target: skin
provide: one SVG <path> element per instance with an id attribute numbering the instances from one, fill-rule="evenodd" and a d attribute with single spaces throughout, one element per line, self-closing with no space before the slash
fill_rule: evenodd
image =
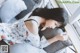
<path id="1" fill-rule="evenodd" d="M 54 29 L 56 27 L 62 26 L 60 25 L 62 24 L 54 20 L 47 20 L 41 17 L 40 17 L 36 20 L 39 24 L 39 25 L 34 21 L 29 21 L 25 22 L 26 26 L 30 32 L 34 34 L 34 35 L 38 35 L 38 27 L 41 25 L 43 25 L 43 28 L 40 30 L 45 30 L 47 28 L 53 28 Z M 50 39 L 48 39 L 48 41 L 51 45 L 53 42 L 60 41 L 58 40 L 63 41 L 64 41 L 64 37 L 66 36 L 63 36 L 59 34 L 54 37 Z M 33 19 L 36 17 L 32 18 Z M 36 23 L 33 23 L 34 22 Z M 35 29 L 36 29 L 36 30 L 35 31 Z"/>
<path id="2" fill-rule="evenodd" d="M 45 30 L 47 28 L 53 28 L 54 29 L 56 27 L 62 26 L 60 25 L 62 24 L 54 20 L 47 20 L 41 17 L 40 17 L 36 20 L 38 23 L 38 24 L 34 21 L 29 21 L 25 22 L 25 24 L 28 29 L 31 33 L 35 35 L 40 35 L 38 33 L 38 29 L 41 24 L 43 27 L 41 30 Z M 54 37 L 50 39 L 48 39 L 48 41 L 51 45 L 53 42 L 59 41 L 57 40 L 64 41 L 65 36 L 63 36 L 59 34 Z M 0 40 L 2 40 L 1 37 L 0 35 Z M 32 18 L 33 19 L 36 17 Z M 36 29 L 36 30 L 35 31 L 35 29 Z"/>

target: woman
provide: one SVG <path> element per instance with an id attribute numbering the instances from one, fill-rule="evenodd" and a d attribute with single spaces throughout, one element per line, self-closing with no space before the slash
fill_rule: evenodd
<path id="1" fill-rule="evenodd" d="M 46 47 L 54 42 L 59 41 L 59 40 L 62 41 L 64 40 L 64 36 L 61 36 L 60 34 L 48 40 L 46 40 L 46 38 L 44 36 L 40 37 L 38 33 L 39 29 L 39 25 L 40 26 L 44 27 L 40 30 L 45 30 L 47 28 L 53 28 L 54 29 L 56 27 L 60 27 L 64 26 L 64 19 L 63 14 L 64 12 L 62 8 L 47 9 L 45 8 L 43 9 L 37 9 L 33 11 L 33 13 L 26 21 L 20 20 L 20 22 L 13 25 L 3 24 L 5 23 L 1 24 L 0 25 L 0 34 L 2 39 L 4 39 L 4 41 L 10 45 L 12 45 L 18 43 L 19 43 L 17 46 L 18 49 L 25 48 L 26 49 L 22 50 L 16 51 L 12 50 L 15 51 L 10 53 L 48 53 L 42 49 L 44 48 L 45 47 Z M 19 44 L 24 46 L 20 47 L 22 48 L 19 47 Z"/>

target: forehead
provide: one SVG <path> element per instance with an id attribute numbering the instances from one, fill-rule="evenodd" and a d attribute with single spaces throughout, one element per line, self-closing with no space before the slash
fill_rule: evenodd
<path id="1" fill-rule="evenodd" d="M 55 20 L 47 20 L 47 22 L 59 23 L 62 23 Z"/>
<path id="2" fill-rule="evenodd" d="M 47 20 L 47 23 L 51 23 L 49 24 L 53 23 L 60 26 L 64 24 L 61 22 L 59 22 L 55 20 Z"/>

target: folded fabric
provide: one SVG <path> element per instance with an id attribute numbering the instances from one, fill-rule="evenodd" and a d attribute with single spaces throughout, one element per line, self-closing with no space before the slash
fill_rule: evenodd
<path id="1" fill-rule="evenodd" d="M 3 5 L 0 10 L 0 15 L 2 22 L 8 22 L 17 15 L 22 11 L 26 9 L 27 9 L 27 8 L 23 0 L 6 0 L 3 4 Z"/>

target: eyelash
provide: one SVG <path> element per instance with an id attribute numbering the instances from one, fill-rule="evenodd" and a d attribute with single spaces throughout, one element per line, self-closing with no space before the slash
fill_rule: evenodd
<path id="1" fill-rule="evenodd" d="M 55 23 L 56 27 L 60 27 L 56 24 L 58 23 Z"/>

